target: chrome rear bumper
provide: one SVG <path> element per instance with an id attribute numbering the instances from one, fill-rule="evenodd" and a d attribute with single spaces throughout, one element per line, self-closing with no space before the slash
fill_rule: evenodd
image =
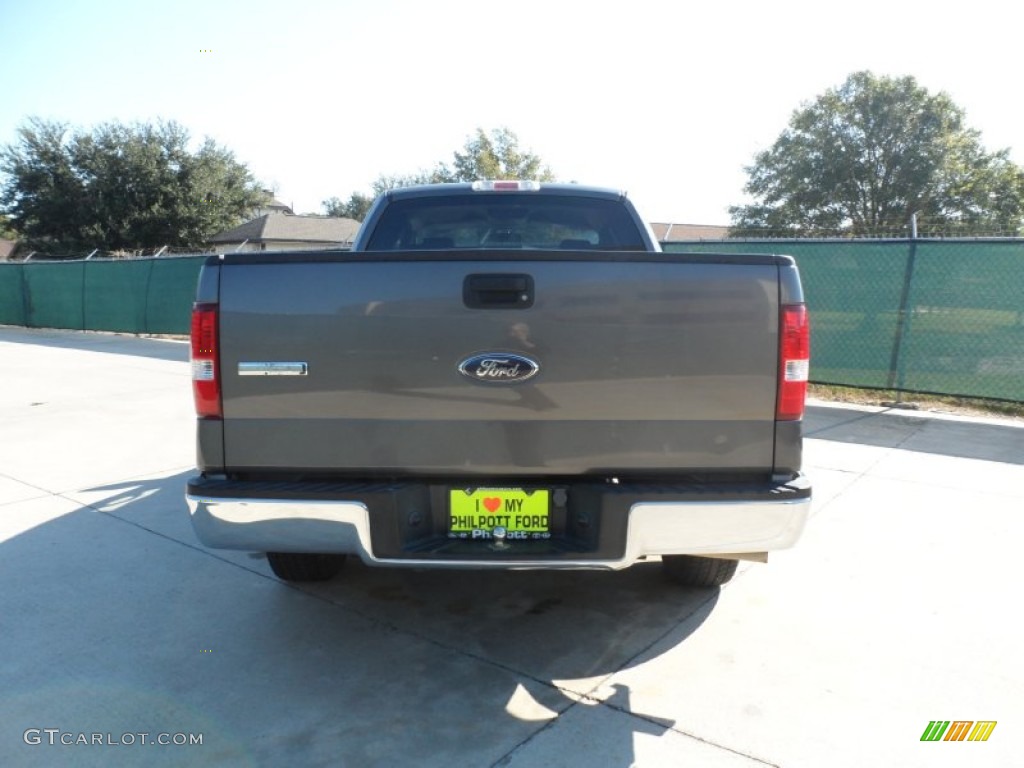
<path id="1" fill-rule="evenodd" d="M 678 554 L 714 556 L 762 553 L 791 547 L 799 538 L 809 513 L 810 497 L 774 501 L 642 502 L 630 506 L 625 554 L 617 559 L 502 559 L 436 559 L 378 558 L 372 553 L 369 509 L 359 501 L 324 501 L 209 497 L 190 494 L 186 496 L 196 537 L 207 547 L 266 552 L 342 553 L 356 555 L 366 564 L 397 567 L 533 569 L 579 568 L 622 569 L 648 556 Z"/>

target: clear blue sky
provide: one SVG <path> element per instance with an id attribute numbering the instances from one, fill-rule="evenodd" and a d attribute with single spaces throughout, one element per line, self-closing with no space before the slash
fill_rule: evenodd
<path id="1" fill-rule="evenodd" d="M 928 90 L 949 92 L 990 150 L 1011 146 L 1013 159 L 1024 164 L 1024 56 L 1021 52 L 1024 8 L 1019 2 L 979 0 L 969 3 L 868 0 L 840 4 L 791 0 L 693 3 L 673 1 L 477 0 L 289 2 L 0 0 L 0 143 L 9 143 L 27 116 L 38 116 L 87 127 L 100 122 L 172 119 L 184 124 L 196 140 L 208 135 L 227 147 L 297 212 L 319 212 L 322 199 L 366 189 L 380 173 L 411 173 L 448 159 L 474 129 L 507 126 L 550 164 L 561 179 L 626 188 L 650 221 L 726 224 L 728 205 L 743 202 L 744 166 L 783 131 L 793 110 L 862 68 L 893 76 L 914 75 Z"/>

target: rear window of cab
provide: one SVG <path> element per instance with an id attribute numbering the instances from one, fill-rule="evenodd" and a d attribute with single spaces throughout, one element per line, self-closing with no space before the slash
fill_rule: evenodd
<path id="1" fill-rule="evenodd" d="M 428 196 L 392 201 L 384 210 L 366 247 L 367 251 L 511 248 L 580 250 L 593 249 L 622 251 L 645 250 L 641 233 L 626 208 L 618 200 L 536 194 L 482 194 L 470 193 L 448 196 Z"/>

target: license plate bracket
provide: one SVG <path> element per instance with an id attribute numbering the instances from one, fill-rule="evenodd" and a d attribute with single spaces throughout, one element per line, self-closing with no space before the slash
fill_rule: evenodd
<path id="1" fill-rule="evenodd" d="M 547 489 L 504 488 L 449 489 L 448 537 L 453 539 L 482 540 L 539 540 L 551 538 L 551 492 Z"/>

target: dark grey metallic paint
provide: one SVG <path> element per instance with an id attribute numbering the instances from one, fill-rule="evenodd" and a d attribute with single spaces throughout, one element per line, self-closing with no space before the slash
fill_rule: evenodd
<path id="1" fill-rule="evenodd" d="M 445 474 L 476 473 L 573 474 L 605 470 L 636 471 L 702 469 L 771 471 L 777 450 L 774 417 L 777 371 L 779 266 L 770 260 L 744 265 L 689 263 L 676 255 L 658 255 L 658 261 L 398 261 L 305 263 L 298 253 L 288 263 L 224 264 L 220 306 L 226 464 L 230 467 Z M 535 279 L 535 306 L 515 313 L 467 308 L 461 298 L 466 274 L 525 272 Z M 542 371 L 528 383 L 485 389 L 458 375 L 459 362 L 480 350 L 506 350 L 531 356 Z M 239 361 L 307 361 L 306 377 L 238 377 Z"/>

